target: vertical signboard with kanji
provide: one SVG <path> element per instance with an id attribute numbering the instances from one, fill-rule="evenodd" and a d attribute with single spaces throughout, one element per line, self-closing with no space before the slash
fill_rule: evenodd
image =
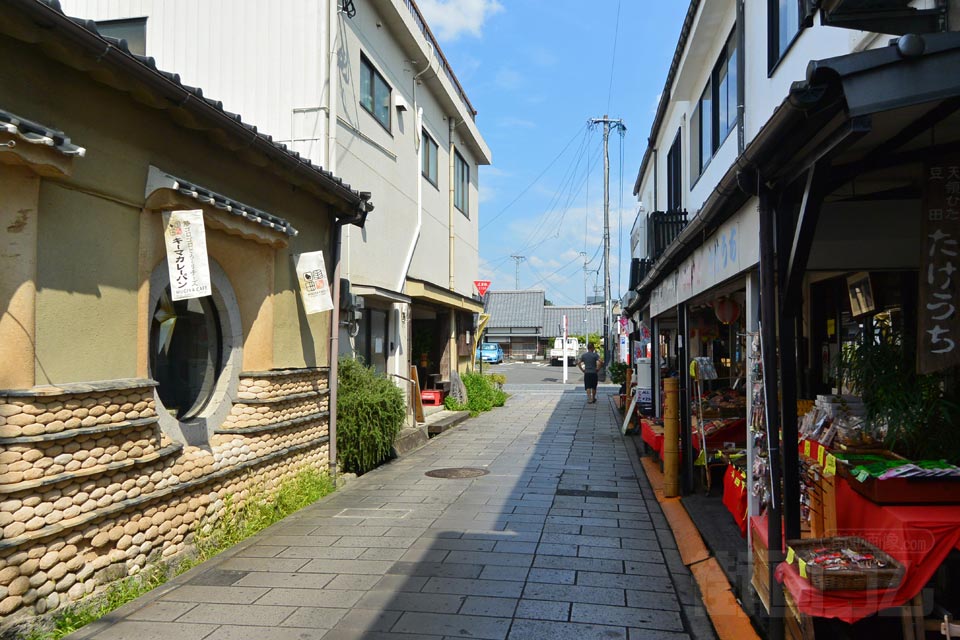
<path id="1" fill-rule="evenodd" d="M 918 310 L 918 372 L 922 374 L 934 372 L 960 363 L 960 318 L 957 307 L 960 302 L 960 192 L 960 156 L 952 159 L 929 163 L 924 169 L 923 246 L 920 274 Z"/>
<path id="2" fill-rule="evenodd" d="M 186 211 L 167 211 L 162 213 L 165 228 L 164 235 L 170 281 L 171 296 L 174 301 L 208 296 L 212 293 L 210 279 L 202 210 L 190 210 Z"/>

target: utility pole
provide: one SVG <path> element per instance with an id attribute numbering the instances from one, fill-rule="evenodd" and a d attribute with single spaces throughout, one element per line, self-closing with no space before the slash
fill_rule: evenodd
<path id="1" fill-rule="evenodd" d="M 609 119 L 606 114 L 601 118 L 594 118 L 589 121 L 594 125 L 603 124 L 604 182 L 604 233 L 603 237 L 604 269 L 604 322 L 603 327 L 604 365 L 599 377 L 605 381 L 612 359 L 612 350 L 614 343 L 611 333 L 612 327 L 612 310 L 610 292 L 610 239 L 609 216 L 609 136 L 611 127 L 623 135 L 626 129 L 622 119 Z"/>
<path id="2" fill-rule="evenodd" d="M 515 287 L 516 290 L 519 290 L 519 267 L 520 263 L 526 260 L 526 256 L 516 255 L 509 256 L 514 260 L 516 264 Z"/>

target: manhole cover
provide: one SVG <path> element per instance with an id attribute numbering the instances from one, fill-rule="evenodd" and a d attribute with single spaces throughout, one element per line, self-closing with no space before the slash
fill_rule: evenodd
<path id="1" fill-rule="evenodd" d="M 449 479 L 460 479 L 477 477 L 487 475 L 490 471 L 480 468 L 475 468 L 463 467 L 461 468 L 448 468 L 436 469 L 426 472 L 425 475 L 429 477 Z"/>

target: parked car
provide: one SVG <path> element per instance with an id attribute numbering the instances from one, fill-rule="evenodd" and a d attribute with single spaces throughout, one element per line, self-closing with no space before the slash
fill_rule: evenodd
<path id="1" fill-rule="evenodd" d="M 477 359 L 490 363 L 502 363 L 504 359 L 503 351 L 499 343 L 483 342 L 477 352 Z"/>

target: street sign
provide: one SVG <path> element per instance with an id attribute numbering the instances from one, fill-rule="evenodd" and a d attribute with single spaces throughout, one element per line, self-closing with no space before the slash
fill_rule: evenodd
<path id="1" fill-rule="evenodd" d="M 473 282 L 480 296 L 484 296 L 489 287 L 491 283 L 489 280 L 478 280 Z"/>

